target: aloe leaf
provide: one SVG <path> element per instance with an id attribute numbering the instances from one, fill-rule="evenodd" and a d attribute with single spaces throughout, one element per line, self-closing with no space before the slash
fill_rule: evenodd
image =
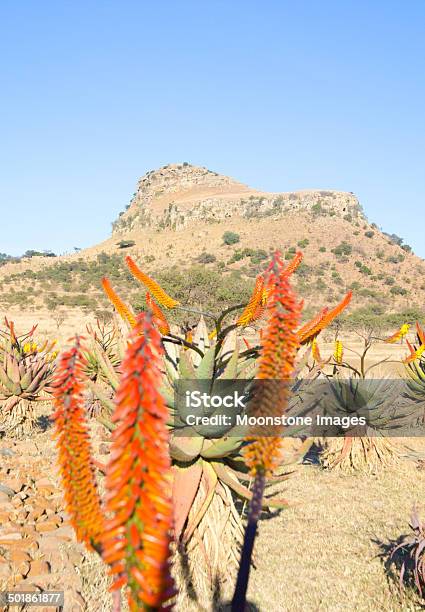
<path id="1" fill-rule="evenodd" d="M 189 516 L 189 520 L 187 526 L 183 535 L 183 539 L 186 544 L 189 541 L 200 522 L 207 511 L 210 504 L 214 496 L 218 479 L 217 474 L 208 462 L 202 461 L 203 470 L 202 475 L 204 477 L 207 489 L 203 502 L 193 517 Z"/>
<path id="2" fill-rule="evenodd" d="M 111 415 L 115 409 L 115 405 L 112 399 L 109 398 L 97 384 L 90 380 L 87 380 L 87 385 L 101 403 L 109 412 Z"/>
<path id="3" fill-rule="evenodd" d="M 237 373 L 239 357 L 239 351 L 237 345 L 226 365 L 223 372 L 220 376 L 221 379 L 225 379 L 229 380 L 237 378 Z"/>
<path id="4" fill-rule="evenodd" d="M 194 367 L 191 361 L 189 356 L 186 351 L 181 351 L 179 361 L 178 367 L 179 373 L 181 379 L 192 380 L 196 379 L 196 372 Z"/>
<path id="5" fill-rule="evenodd" d="M 187 462 L 191 461 L 200 455 L 203 442 L 203 438 L 196 435 L 181 436 L 183 435 L 172 435 L 170 439 L 170 455 L 174 460 L 182 462 Z M 189 433 L 195 431 L 189 427 L 187 429 Z"/>
<path id="6" fill-rule="evenodd" d="M 216 347 L 214 345 L 207 349 L 196 371 L 196 375 L 197 379 L 203 380 L 207 380 L 212 379 L 214 374 L 215 356 Z"/>
<path id="7" fill-rule="evenodd" d="M 243 437 L 231 437 L 231 429 L 226 436 L 217 440 L 212 440 L 204 439 L 204 440 L 201 452 L 201 456 L 207 459 L 215 459 L 225 457 L 239 449 L 243 440 Z"/>
<path id="8" fill-rule="evenodd" d="M 252 492 L 240 483 L 235 475 L 233 474 L 231 469 L 223 464 L 218 462 L 210 462 L 213 468 L 217 474 L 218 478 L 231 488 L 237 495 L 246 500 L 252 500 Z M 283 508 L 288 507 L 289 504 L 287 500 L 274 498 L 273 499 L 267 498 L 263 498 L 262 505 L 263 508 Z"/>
<path id="9" fill-rule="evenodd" d="M 177 541 L 180 537 L 198 490 L 203 471 L 200 461 L 187 467 L 173 466 L 173 485 L 172 492 L 174 512 L 174 532 Z"/>

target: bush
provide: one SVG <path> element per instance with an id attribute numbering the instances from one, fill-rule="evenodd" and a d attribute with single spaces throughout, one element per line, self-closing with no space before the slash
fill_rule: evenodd
<path id="1" fill-rule="evenodd" d="M 323 212 L 325 212 L 320 202 L 318 202 L 312 206 L 312 211 L 315 216 L 318 216 L 325 213 Z"/>
<path id="2" fill-rule="evenodd" d="M 344 255 L 346 256 L 351 254 L 352 252 L 352 246 L 348 243 L 345 241 L 343 241 L 333 249 L 332 248 L 331 252 L 338 256 Z"/>
<path id="3" fill-rule="evenodd" d="M 261 249 L 257 249 L 251 256 L 251 263 L 256 264 L 268 259 L 268 255 L 267 252 Z"/>
<path id="4" fill-rule="evenodd" d="M 235 244 L 240 242 L 240 235 L 234 232 L 228 231 L 226 231 L 223 235 L 222 237 L 224 244 L 229 245 Z"/>
<path id="5" fill-rule="evenodd" d="M 202 252 L 197 259 L 198 262 L 203 264 L 207 264 L 212 263 L 216 261 L 216 256 L 212 254 L 206 252 Z"/>
<path id="6" fill-rule="evenodd" d="M 400 253 L 400 254 L 393 256 L 389 256 L 386 261 L 390 263 L 394 263 L 395 264 L 400 263 L 404 261 L 405 257 Z"/>
<path id="7" fill-rule="evenodd" d="M 406 289 L 396 285 L 392 287 L 391 286 L 390 293 L 393 295 L 405 295 L 407 294 L 407 290 Z"/>
<path id="8" fill-rule="evenodd" d="M 307 238 L 304 239 L 299 241 L 298 240 L 297 246 L 301 248 L 305 248 L 307 247 L 309 243 L 309 239 Z"/>
<path id="9" fill-rule="evenodd" d="M 326 252 L 326 247 L 322 246 L 319 248 L 319 252 Z"/>
<path id="10" fill-rule="evenodd" d="M 371 270 L 368 266 L 362 265 L 359 269 L 360 272 L 367 275 L 372 275 L 372 271 Z"/>
<path id="11" fill-rule="evenodd" d="M 27 250 L 23 255 L 22 257 L 26 258 L 39 257 L 56 257 L 56 254 L 51 251 L 45 251 Z"/>
<path id="12" fill-rule="evenodd" d="M 122 240 L 117 243 L 117 246 L 121 249 L 132 247 L 136 244 L 134 240 Z"/>
<path id="13" fill-rule="evenodd" d="M 369 238 L 371 238 L 376 234 L 373 231 L 369 230 L 364 233 L 365 236 Z"/>

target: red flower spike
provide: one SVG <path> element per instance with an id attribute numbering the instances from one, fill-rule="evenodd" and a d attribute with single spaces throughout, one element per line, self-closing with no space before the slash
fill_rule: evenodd
<path id="1" fill-rule="evenodd" d="M 53 385 L 54 403 L 56 410 L 54 416 L 56 442 L 59 453 L 58 458 L 63 485 L 66 509 L 71 518 L 71 523 L 76 533 L 77 541 L 84 542 L 90 550 L 99 545 L 100 536 L 103 532 L 104 519 L 95 477 L 95 471 L 85 414 L 83 391 L 85 361 L 80 338 L 76 337 L 74 347 L 62 355 L 55 376 L 55 380 Z"/>
<path id="2" fill-rule="evenodd" d="M 171 465 L 168 449 L 168 432 L 166 426 L 168 411 L 159 389 L 161 380 L 160 357 L 162 353 L 161 338 L 153 323 L 151 313 L 138 317 L 122 366 L 122 376 L 115 400 L 116 408 L 112 420 L 120 425 L 112 433 L 111 459 L 106 472 L 106 509 L 111 518 L 106 522 L 102 543 L 104 561 L 110 565 L 110 573 L 114 579 L 113 589 L 127 584 L 130 610 L 163 609 L 175 592 L 170 570 L 170 549 L 173 514 L 171 498 Z"/>

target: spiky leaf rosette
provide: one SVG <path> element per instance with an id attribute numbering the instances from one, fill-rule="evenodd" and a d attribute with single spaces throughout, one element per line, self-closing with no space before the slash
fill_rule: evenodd
<path id="1" fill-rule="evenodd" d="M 270 316 L 263 336 L 262 347 L 259 361 L 257 377 L 259 381 L 266 380 L 271 381 L 266 384 L 260 382 L 256 385 L 252 401 L 250 405 L 250 416 L 259 417 L 269 417 L 280 416 L 283 412 L 287 403 L 290 391 L 291 379 L 294 371 L 296 355 L 300 345 L 297 329 L 301 315 L 301 308 L 290 285 L 288 276 L 285 272 L 280 256 L 276 253 L 271 266 L 269 276 L 272 289 L 270 299 Z M 269 474 L 278 466 L 281 444 L 281 432 L 275 427 L 271 427 L 269 436 L 263 427 L 257 437 L 254 429 L 248 438 L 249 443 L 244 452 L 245 461 L 253 476 L 259 471 Z"/>
<path id="2" fill-rule="evenodd" d="M 58 457 L 65 498 L 66 509 L 70 516 L 78 541 L 84 542 L 89 549 L 98 548 L 99 538 L 103 531 L 104 518 L 102 513 L 95 475 L 95 471 L 85 415 L 84 400 L 84 369 L 86 365 L 82 352 L 80 339 L 76 337 L 74 346 L 62 355 L 56 372 L 54 384 L 54 402 L 56 410 L 54 417 L 56 436 L 56 442 L 59 453 Z"/>
<path id="3" fill-rule="evenodd" d="M 171 487 L 171 464 L 168 449 L 168 434 L 166 426 L 168 411 L 159 390 L 161 381 L 160 362 L 162 351 L 159 332 L 153 326 L 152 317 L 149 313 L 145 318 L 140 316 L 130 338 L 130 343 L 122 365 L 122 374 L 115 401 L 117 406 L 112 419 L 117 425 L 112 435 L 111 459 L 106 473 L 106 509 L 110 516 L 107 522 L 103 540 L 103 558 L 111 567 L 111 573 L 115 578 L 113 589 L 128 585 L 128 601 L 132 611 L 162 609 L 174 594 L 174 586 L 170 571 L 170 551 L 172 520 Z"/>

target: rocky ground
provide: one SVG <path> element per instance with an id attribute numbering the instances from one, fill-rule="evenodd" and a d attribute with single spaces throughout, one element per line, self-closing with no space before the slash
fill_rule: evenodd
<path id="1" fill-rule="evenodd" d="M 106 584 L 106 578 L 96 555 L 87 553 L 84 547 L 76 542 L 74 533 L 64 509 L 63 496 L 60 488 L 56 460 L 56 451 L 50 430 L 25 441 L 0 440 L 0 590 L 36 591 L 41 590 L 65 590 L 65 603 L 64 612 L 95 611 L 107 610 L 108 606 L 103 600 L 105 596 L 105 584 L 102 585 L 102 601 L 96 600 L 96 585 L 99 577 Z M 109 452 L 107 443 L 103 439 L 102 427 L 95 428 L 95 455 L 101 459 L 101 455 Z M 38 608 L 43 612 L 52 611 L 52 607 Z"/>

